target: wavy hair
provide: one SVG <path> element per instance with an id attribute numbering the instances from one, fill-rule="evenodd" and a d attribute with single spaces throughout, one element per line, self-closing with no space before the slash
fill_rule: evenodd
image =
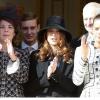
<path id="1" fill-rule="evenodd" d="M 63 57 L 63 61 L 67 62 L 71 57 L 72 59 L 72 51 L 70 47 L 70 46 L 66 41 L 65 34 L 64 36 L 63 32 L 59 31 L 60 33 L 60 39 L 58 45 L 56 47 L 57 52 L 55 53 L 52 49 L 49 43 L 48 44 L 46 33 L 45 34 L 45 40 L 41 48 L 40 49 L 39 54 L 38 52 L 39 60 L 44 61 L 45 59 L 51 57 L 49 58 L 53 58 L 55 56 L 59 56 Z"/>

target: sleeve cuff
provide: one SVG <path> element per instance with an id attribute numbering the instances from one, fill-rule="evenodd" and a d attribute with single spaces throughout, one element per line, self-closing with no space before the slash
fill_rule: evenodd
<path id="1" fill-rule="evenodd" d="M 7 72 L 6 70 L 7 74 L 12 74 L 16 72 L 18 70 L 20 62 L 18 58 L 17 58 L 15 62 L 13 62 L 10 60 L 7 67 Z"/>

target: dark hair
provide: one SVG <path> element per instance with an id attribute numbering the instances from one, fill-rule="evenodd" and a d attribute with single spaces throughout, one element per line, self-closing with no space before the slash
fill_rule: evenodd
<path id="1" fill-rule="evenodd" d="M 39 24 L 40 23 L 39 18 L 37 15 L 31 12 L 25 12 L 27 13 L 23 13 L 21 20 L 21 21 L 25 21 L 35 19 L 37 20 L 37 24 Z"/>
<path id="2" fill-rule="evenodd" d="M 4 20 L 12 24 L 15 30 L 15 32 L 17 35 L 19 30 L 17 24 L 18 23 L 14 23 L 16 22 L 10 19 L 4 18 L 2 19 L 0 19 L 0 23 L 3 19 Z"/>
<path id="3" fill-rule="evenodd" d="M 0 21 L 3 20 L 7 21 L 13 25 L 15 29 L 15 33 L 17 34 L 18 32 L 18 28 L 20 24 L 20 17 L 18 13 L 18 11 L 16 7 L 17 6 L 6 6 L 8 7 L 4 7 L 0 9 Z"/>

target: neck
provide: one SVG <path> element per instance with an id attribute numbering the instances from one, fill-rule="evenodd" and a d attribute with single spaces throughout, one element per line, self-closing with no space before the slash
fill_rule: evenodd
<path id="1" fill-rule="evenodd" d="M 51 46 L 52 50 L 55 51 L 56 47 L 55 46 Z"/>
<path id="2" fill-rule="evenodd" d="M 56 46 L 51 46 L 52 49 L 54 54 L 56 55 L 58 50 Z"/>
<path id="3" fill-rule="evenodd" d="M 33 42 L 30 42 L 24 41 L 27 45 L 31 46 L 37 42 L 37 40 Z"/>
<path id="4" fill-rule="evenodd" d="M 93 36 L 93 33 L 91 32 L 87 33 L 91 36 Z"/>

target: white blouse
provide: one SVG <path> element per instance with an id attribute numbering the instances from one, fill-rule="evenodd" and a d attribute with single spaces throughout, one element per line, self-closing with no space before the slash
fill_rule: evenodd
<path id="1" fill-rule="evenodd" d="M 18 70 L 20 62 L 18 57 L 17 60 L 14 62 L 13 63 L 10 59 L 8 64 L 7 67 L 7 72 L 8 74 L 12 74 L 16 72 Z"/>

